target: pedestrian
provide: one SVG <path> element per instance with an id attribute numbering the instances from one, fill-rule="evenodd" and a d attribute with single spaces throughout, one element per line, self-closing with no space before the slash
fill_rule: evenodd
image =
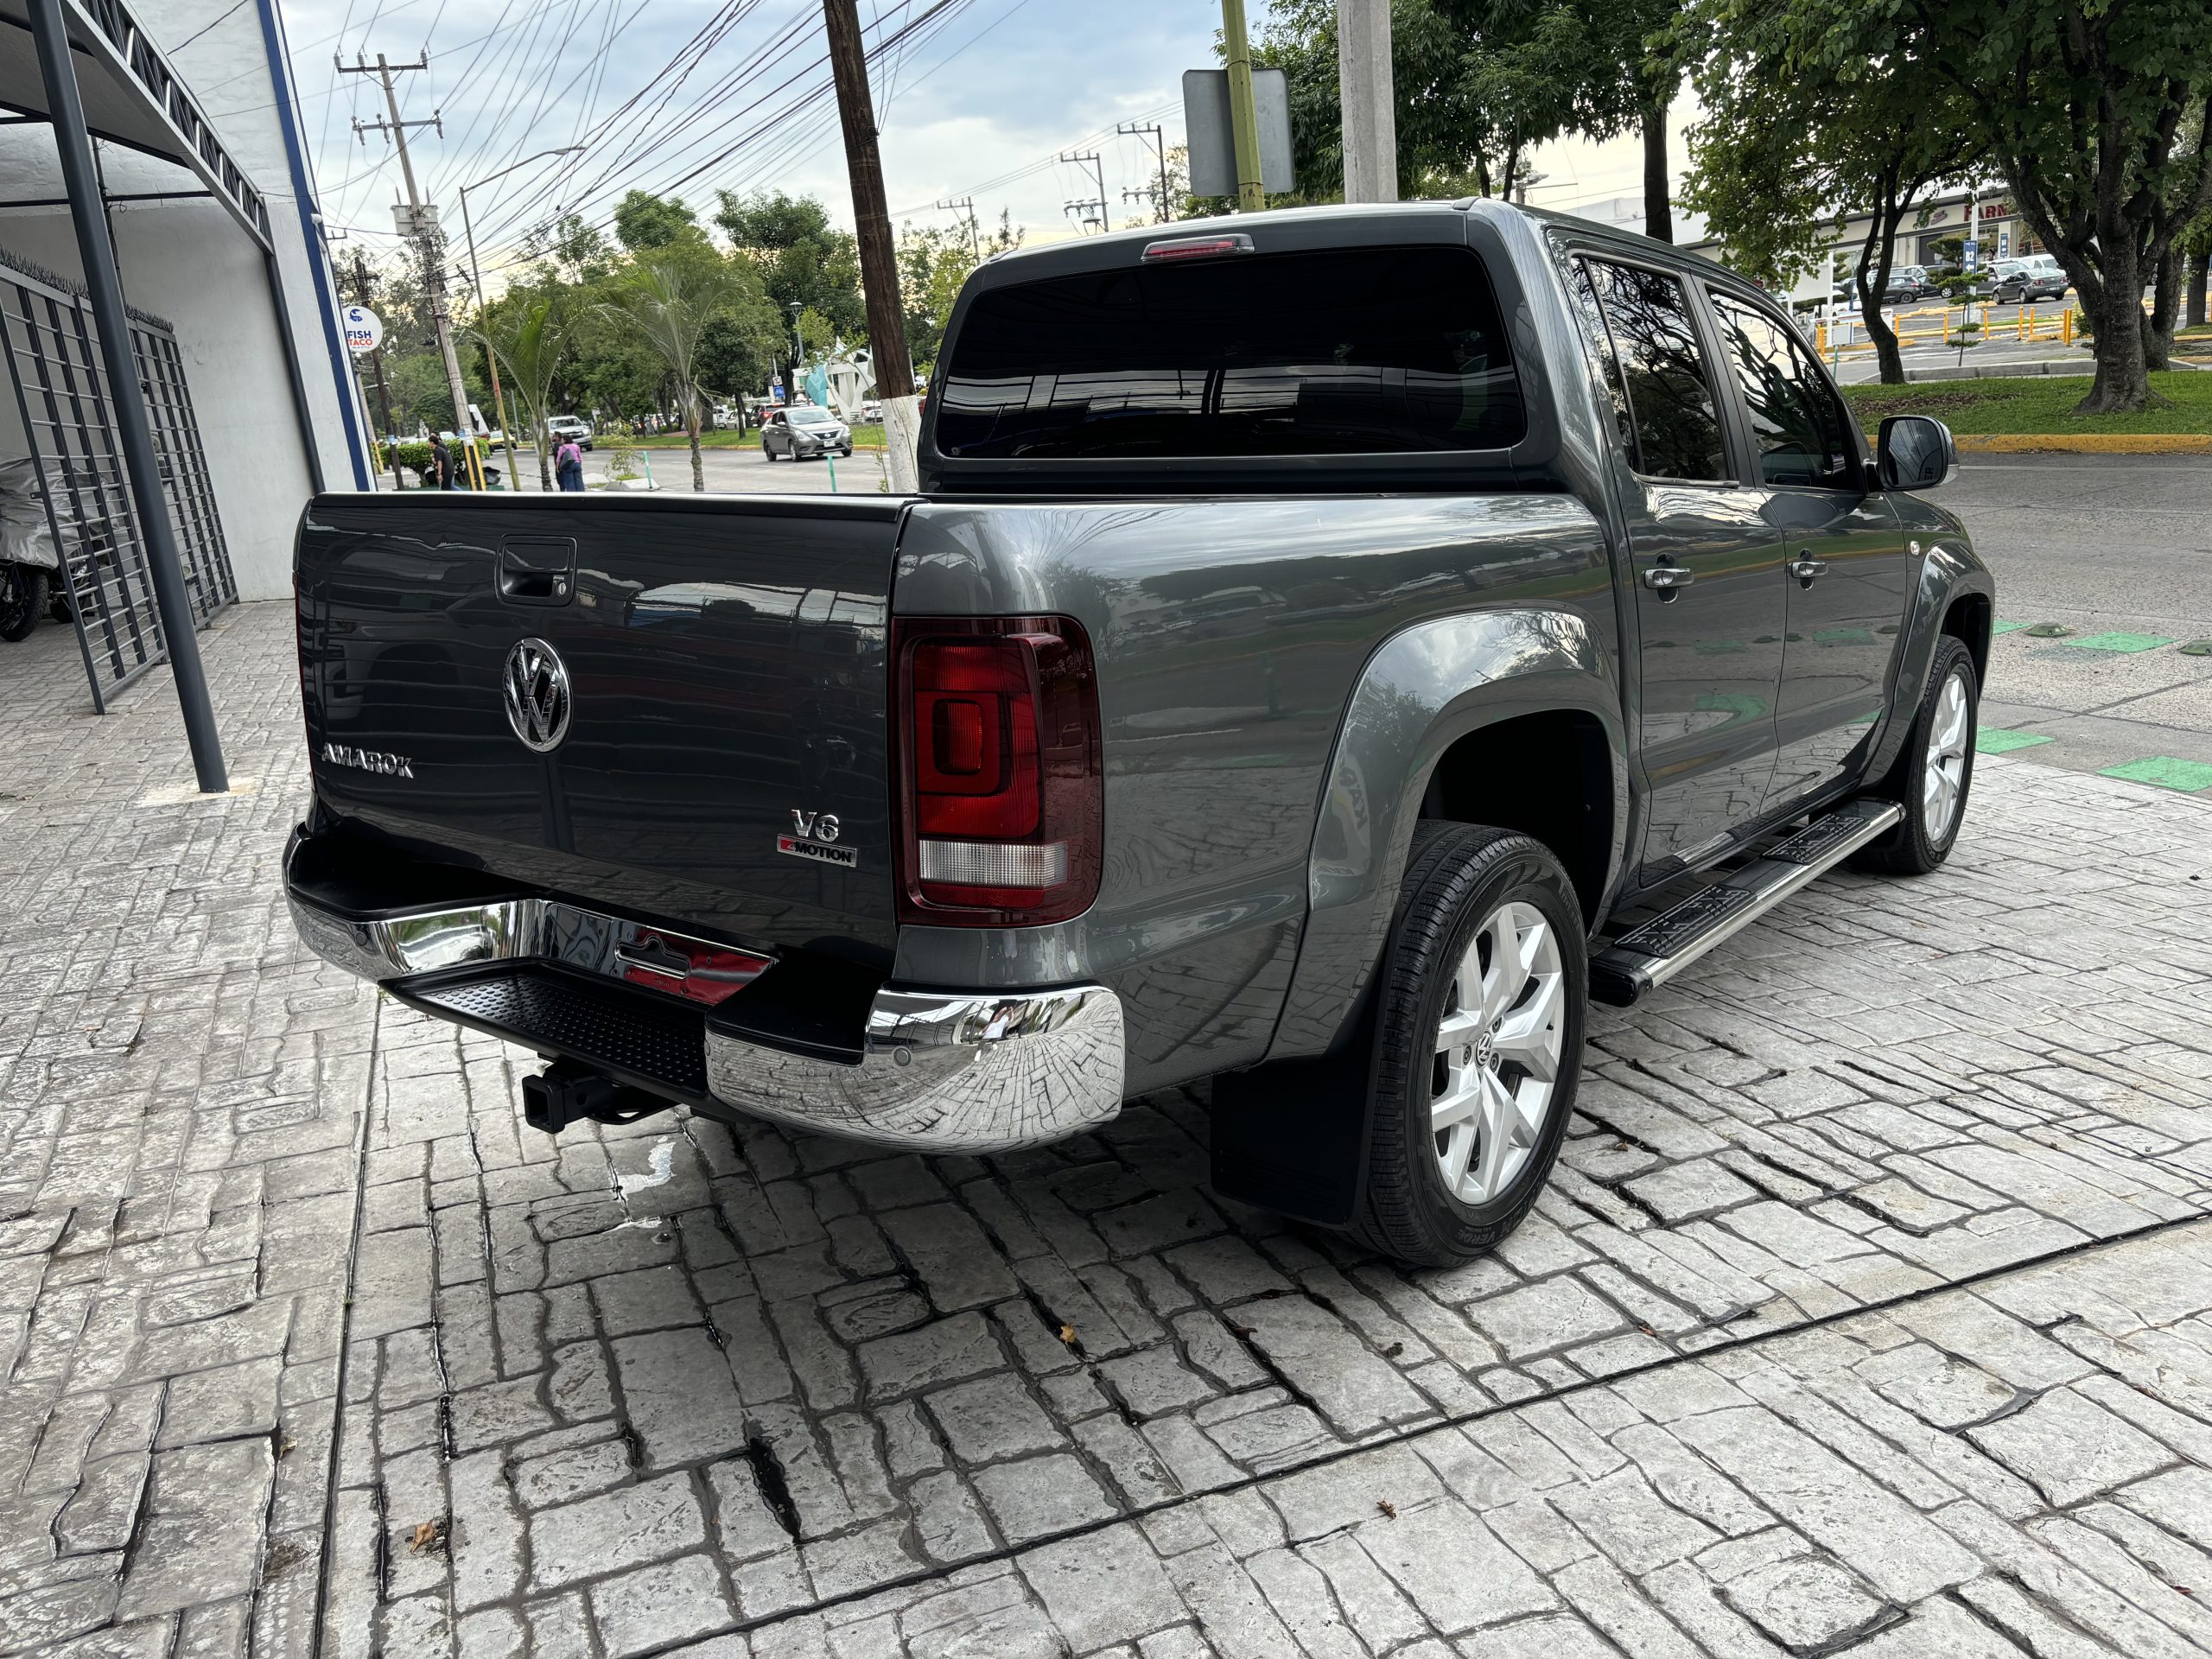
<path id="1" fill-rule="evenodd" d="M 426 481 L 431 488 L 443 491 L 454 489 L 455 470 L 454 458 L 442 435 L 433 434 L 430 442 L 430 458 L 429 476 Z"/>
<path id="2" fill-rule="evenodd" d="M 564 439 L 556 449 L 555 459 L 555 474 L 558 488 L 563 492 L 585 490 L 581 448 L 573 438 Z"/>

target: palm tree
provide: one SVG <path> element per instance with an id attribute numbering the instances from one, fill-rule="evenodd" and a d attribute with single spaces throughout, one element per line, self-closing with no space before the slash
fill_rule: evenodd
<path id="1" fill-rule="evenodd" d="M 679 398 L 690 444 L 694 491 L 705 492 L 700 440 L 700 403 L 695 365 L 702 336 L 715 318 L 734 308 L 745 296 L 744 285 L 727 264 L 712 251 L 671 246 L 642 253 L 634 262 L 609 311 L 631 325 L 664 361 Z"/>
<path id="2" fill-rule="evenodd" d="M 553 489 L 545 439 L 551 386 L 566 352 L 569 336 L 550 296 L 531 297 L 522 307 L 490 319 L 494 334 L 472 330 L 505 367 L 530 425 L 543 491 Z M 511 432 L 506 443 L 511 476 L 514 464 L 514 449 Z"/>

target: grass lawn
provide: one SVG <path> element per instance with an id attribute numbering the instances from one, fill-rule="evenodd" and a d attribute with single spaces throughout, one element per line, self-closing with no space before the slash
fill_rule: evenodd
<path id="1" fill-rule="evenodd" d="M 2109 433 L 2143 434 L 2212 434 L 2212 373 L 2179 369 L 2151 375 L 2151 385 L 2171 404 L 2138 414 L 2075 416 L 2072 410 L 2088 393 L 2092 381 L 2087 377 L 2034 377 L 1916 383 L 1903 386 L 1858 385 L 1842 390 L 1870 430 L 1889 414 L 1922 413 L 1944 420 L 1958 435 Z"/>
<path id="2" fill-rule="evenodd" d="M 671 449 L 688 450 L 688 438 L 681 431 L 644 436 L 619 436 L 612 433 L 601 435 L 594 440 L 599 448 L 606 450 L 620 447 L 658 450 Z M 702 449 L 757 448 L 760 439 L 757 429 L 742 432 L 725 429 L 702 434 Z M 855 449 L 881 448 L 883 445 L 882 427 L 879 424 L 858 424 L 852 428 Z"/>

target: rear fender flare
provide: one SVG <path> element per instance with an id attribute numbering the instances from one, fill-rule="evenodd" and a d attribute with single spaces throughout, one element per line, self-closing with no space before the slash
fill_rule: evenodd
<path id="1" fill-rule="evenodd" d="M 1592 715 L 1604 729 L 1612 774 L 1613 857 L 1606 887 L 1617 880 L 1629 795 L 1620 692 L 1600 628 L 1580 613 L 1516 607 L 1435 619 L 1395 634 L 1370 658 L 1354 689 L 1333 745 L 1309 854 L 1308 917 L 1285 1007 L 1268 1059 L 1319 1057 L 1338 1046 L 1356 1020 L 1393 917 L 1414 829 L 1431 775 L 1452 744 L 1488 725 L 1531 714 L 1573 711 Z"/>

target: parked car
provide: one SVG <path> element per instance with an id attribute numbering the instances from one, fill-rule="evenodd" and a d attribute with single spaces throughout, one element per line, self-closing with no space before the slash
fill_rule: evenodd
<path id="1" fill-rule="evenodd" d="M 862 403 L 860 411 L 860 418 L 863 423 L 877 423 L 882 421 L 884 413 L 880 400 L 869 399 Z"/>
<path id="2" fill-rule="evenodd" d="M 525 1120 L 543 1131 L 683 1106 L 910 1150 L 987 1154 L 1090 1131 L 1140 1095 L 1210 1080 L 1213 1185 L 1416 1262 L 1464 1262 L 1503 1238 L 1535 1203 L 1575 1105 L 1587 999 L 1630 1003 L 1838 863 L 1909 876 L 1943 863 L 1966 811 L 1994 584 L 1958 519 L 1923 499 L 1955 464 L 1940 422 L 1890 416 L 1872 452 L 1827 375 L 1768 296 L 1706 260 L 1589 222 L 1482 200 L 1261 213 L 1068 241 L 1001 256 L 971 274 L 952 312 L 910 497 L 318 496 L 301 522 L 296 567 L 313 798 L 284 861 L 289 904 L 308 944 L 409 1006 L 546 1057 L 523 1087 Z M 1713 978 L 1692 997 L 1749 995 L 1757 974 Z"/>
<path id="3" fill-rule="evenodd" d="M 594 450 L 594 431 L 589 423 L 579 416 L 563 415 L 550 417 L 546 423 L 549 437 L 556 446 L 563 442 L 575 442 L 582 451 L 590 452 Z"/>
<path id="4" fill-rule="evenodd" d="M 2038 300 L 2063 298 L 2069 285 L 2063 273 L 2054 264 L 2048 268 L 2023 260 L 1999 261 L 1991 268 L 1990 296 L 1999 303 L 2024 303 Z"/>
<path id="5" fill-rule="evenodd" d="M 848 457 L 853 453 L 852 432 L 830 410 L 813 404 L 799 404 L 768 413 L 761 425 L 761 445 L 764 456 L 772 462 L 779 454 L 793 459 L 825 456 L 833 452 Z"/>
<path id="6" fill-rule="evenodd" d="M 1895 268 L 1891 279 L 1894 284 L 1901 280 L 1910 300 L 1918 302 L 1939 296 L 1942 290 L 1926 267 L 1916 264 Z"/>

